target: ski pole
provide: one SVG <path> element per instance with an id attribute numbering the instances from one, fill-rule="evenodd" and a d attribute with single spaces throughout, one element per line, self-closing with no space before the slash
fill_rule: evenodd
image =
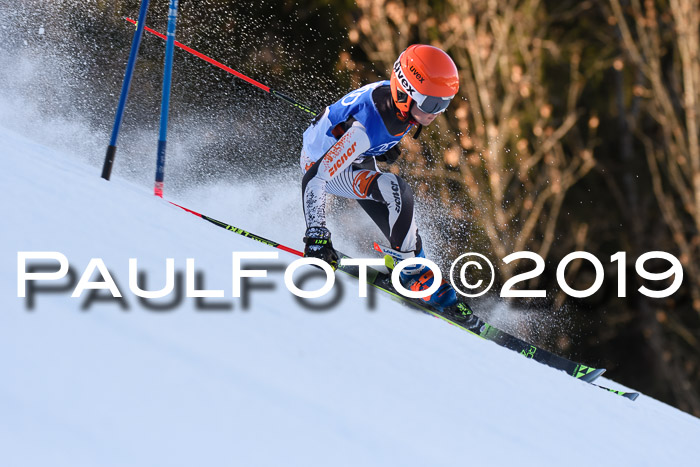
<path id="1" fill-rule="evenodd" d="M 304 256 L 302 252 L 278 243 L 256 235 L 242 229 L 212 218 L 177 204 L 171 201 L 167 201 L 171 204 L 205 220 L 213 224 L 232 232 L 268 245 L 293 254 L 302 257 Z"/>
<path id="2" fill-rule="evenodd" d="M 285 101 L 298 109 L 308 113 L 316 117 L 317 113 L 309 107 L 296 101 L 293 99 L 233 69 L 195 50 L 175 40 L 174 45 L 203 60 L 255 86 L 272 95 Z M 167 40 L 166 36 L 148 27 L 144 27 L 146 31 L 164 40 Z M 130 18 L 126 17 L 126 21 L 138 26 L 138 22 Z"/>

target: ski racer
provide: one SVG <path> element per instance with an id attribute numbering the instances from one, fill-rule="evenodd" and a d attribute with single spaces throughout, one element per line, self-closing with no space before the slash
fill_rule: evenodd
<path id="1" fill-rule="evenodd" d="M 426 258 L 414 215 L 414 197 L 411 189 L 402 178 L 394 174 L 381 172 L 376 165 L 377 160 L 394 163 L 400 154 L 397 144 L 415 126 L 417 135 L 424 125 L 430 124 L 440 113 L 444 112 L 459 88 L 458 71 L 452 59 L 443 51 L 433 46 L 416 44 L 409 47 L 401 54 L 395 63 L 389 80 L 371 83 L 349 93 L 325 109 L 304 132 L 300 163 L 303 174 L 302 185 L 303 205 L 307 228 L 304 239 L 305 245 L 304 255 L 327 261 L 335 270 L 339 258 L 333 247 L 325 216 L 327 193 L 356 200 L 378 226 L 389 242 L 395 257 L 405 259 L 415 257 Z M 433 270 L 424 265 L 411 265 L 402 270 L 400 280 L 403 286 L 414 291 L 427 290 L 434 282 Z M 456 303 L 456 292 L 444 279 L 437 291 L 424 299 L 440 311 Z"/>

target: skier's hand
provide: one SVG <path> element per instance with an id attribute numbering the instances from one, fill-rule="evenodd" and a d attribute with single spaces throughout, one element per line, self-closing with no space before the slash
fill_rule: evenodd
<path id="1" fill-rule="evenodd" d="M 380 161 L 385 162 L 390 165 L 396 162 L 401 155 L 401 149 L 396 145 L 384 153 L 376 157 L 376 160 Z"/>
<path id="2" fill-rule="evenodd" d="M 324 227 L 311 227 L 306 230 L 304 241 L 306 245 L 304 251 L 304 257 L 311 257 L 320 259 L 328 263 L 334 270 L 337 269 L 338 263 L 338 255 L 332 245 L 330 231 Z"/>

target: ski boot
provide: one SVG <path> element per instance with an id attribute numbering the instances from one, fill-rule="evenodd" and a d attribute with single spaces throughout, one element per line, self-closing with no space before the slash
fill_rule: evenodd
<path id="1" fill-rule="evenodd" d="M 402 285 L 406 288 L 414 292 L 426 290 L 432 286 L 434 281 L 434 276 L 433 271 L 424 265 L 412 265 L 404 268 L 400 273 L 400 280 Z M 451 307 L 457 304 L 456 292 L 450 284 L 443 279 L 439 288 L 432 294 L 422 299 L 442 313 L 447 308 Z M 423 249 L 414 257 L 425 258 Z"/>

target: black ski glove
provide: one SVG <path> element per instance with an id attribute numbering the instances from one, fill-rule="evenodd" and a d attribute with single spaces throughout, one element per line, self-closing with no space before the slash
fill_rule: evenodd
<path id="1" fill-rule="evenodd" d="M 338 263 L 338 255 L 332 245 L 330 231 L 324 227 L 311 227 L 306 230 L 304 241 L 306 245 L 304 251 L 304 257 L 309 257 L 318 258 L 330 264 L 333 269 L 337 269 Z"/>
<path id="2" fill-rule="evenodd" d="M 390 165 L 396 162 L 401 155 L 401 151 L 397 145 L 396 145 L 384 153 L 376 157 L 377 161 L 385 162 Z"/>

